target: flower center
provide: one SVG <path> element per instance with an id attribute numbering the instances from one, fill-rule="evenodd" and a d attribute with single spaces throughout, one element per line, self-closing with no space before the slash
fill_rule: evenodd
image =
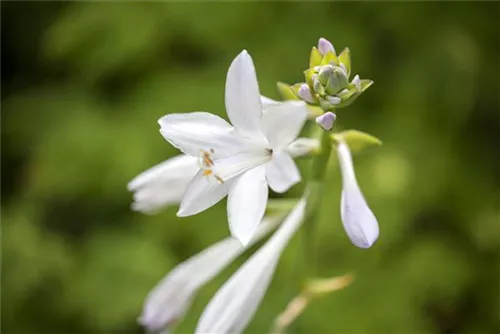
<path id="1" fill-rule="evenodd" d="M 224 181 L 219 175 L 215 174 L 213 169 L 214 163 L 212 156 L 215 153 L 213 149 L 209 149 L 209 151 L 201 150 L 200 167 L 202 170 L 203 176 L 207 177 L 211 177 L 221 184 L 225 182 Z"/>

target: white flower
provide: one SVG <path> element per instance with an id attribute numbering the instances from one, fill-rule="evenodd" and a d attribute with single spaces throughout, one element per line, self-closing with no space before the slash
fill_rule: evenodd
<path id="1" fill-rule="evenodd" d="M 145 301 L 142 315 L 138 321 L 149 330 L 155 332 L 174 324 L 178 320 L 182 319 L 189 307 L 197 291 L 220 272 L 237 257 L 253 244 L 269 233 L 280 221 L 279 217 L 264 218 L 253 238 L 247 247 L 242 246 L 237 239 L 230 237 L 216 243 L 178 265 L 165 277 L 156 286 L 148 295 Z"/>
<path id="2" fill-rule="evenodd" d="M 367 248 L 371 247 L 378 237 L 379 233 L 379 226 L 376 218 L 368 206 L 356 180 L 351 154 L 349 149 L 346 143 L 342 141 L 338 144 L 337 150 L 343 181 L 343 187 L 341 201 L 341 216 L 344 227 L 353 244 L 361 248 Z"/>
<path id="3" fill-rule="evenodd" d="M 279 228 L 274 234 L 219 290 L 211 300 L 203 312 L 199 321 L 195 332 L 204 334 L 209 333 L 239 333 L 243 331 L 255 313 L 270 283 L 280 256 L 287 243 L 301 224 L 304 216 L 306 201 L 301 199 Z"/>
<path id="4" fill-rule="evenodd" d="M 228 195 L 227 210 L 231 233 L 245 245 L 249 242 L 264 214 L 268 196 L 268 187 L 281 194 L 300 181 L 300 174 L 293 160 L 285 150 L 298 135 L 307 117 L 307 111 L 304 101 L 291 101 L 272 105 L 263 110 L 258 84 L 252 59 L 247 52 L 243 50 L 233 61 L 228 71 L 226 85 L 226 109 L 233 126 L 218 116 L 204 112 L 166 115 L 159 120 L 161 134 L 173 145 L 186 154 L 199 158 L 201 167 L 189 184 L 180 205 L 178 216 L 187 216 L 196 214 L 212 206 Z"/>
<path id="5" fill-rule="evenodd" d="M 134 203 L 131 205 L 133 210 L 149 214 L 153 214 L 159 211 L 162 207 L 180 203 L 187 187 L 189 183 L 199 169 L 199 159 L 185 154 L 181 154 L 172 158 L 166 160 L 141 173 L 128 183 L 127 187 L 129 191 L 134 192 Z M 313 151 L 319 149 L 319 140 L 314 138 L 298 138 L 286 148 L 286 152 L 292 157 L 299 157 L 310 154 Z M 268 98 L 261 95 L 261 101 L 264 108 L 282 103 Z"/>

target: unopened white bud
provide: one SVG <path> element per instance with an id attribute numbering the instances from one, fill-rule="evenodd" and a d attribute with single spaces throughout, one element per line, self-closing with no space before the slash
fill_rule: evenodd
<path id="1" fill-rule="evenodd" d="M 316 118 L 315 120 L 317 124 L 321 126 L 325 131 L 328 131 L 332 129 L 334 121 L 336 120 L 336 116 L 334 113 L 330 112 L 326 112 L 326 113 L 317 117 Z"/>
<path id="2" fill-rule="evenodd" d="M 298 92 L 298 96 L 303 100 L 309 103 L 314 103 L 315 101 L 311 93 L 309 86 L 306 84 L 302 84 L 299 89 Z"/>
<path id="3" fill-rule="evenodd" d="M 334 47 L 331 42 L 324 38 L 320 38 L 318 42 L 318 49 L 320 53 L 324 56 L 325 55 L 330 51 L 332 51 L 334 54 L 335 52 L 335 51 Z"/>

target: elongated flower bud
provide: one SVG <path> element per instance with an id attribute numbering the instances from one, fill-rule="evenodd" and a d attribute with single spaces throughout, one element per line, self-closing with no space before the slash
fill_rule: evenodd
<path id="1" fill-rule="evenodd" d="M 367 248 L 371 247 L 378 237 L 379 233 L 379 226 L 376 218 L 368 206 L 356 180 L 351 154 L 349 148 L 345 142 L 341 141 L 338 145 L 337 150 L 343 182 L 343 186 L 341 202 L 341 217 L 346 232 L 353 244 L 361 248 Z"/>
<path id="2" fill-rule="evenodd" d="M 315 103 L 315 100 L 312 95 L 309 86 L 306 84 L 302 84 L 299 89 L 298 92 L 298 96 L 303 100 L 309 103 Z"/>
<path id="3" fill-rule="evenodd" d="M 274 234 L 219 290 L 202 313 L 195 332 L 200 334 L 211 333 L 223 334 L 228 333 L 241 333 L 252 318 L 256 311 L 268 287 L 274 273 L 277 263 L 282 252 L 289 240 L 300 226 L 303 219 L 306 201 L 301 199 L 279 228 Z"/>

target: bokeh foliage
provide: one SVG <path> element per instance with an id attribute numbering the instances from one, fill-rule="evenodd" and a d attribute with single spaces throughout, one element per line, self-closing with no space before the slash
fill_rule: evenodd
<path id="1" fill-rule="evenodd" d="M 339 49 L 350 46 L 354 71 L 376 82 L 352 107 L 338 112 L 338 128 L 355 128 L 379 136 L 385 145 L 355 158 L 359 182 L 381 225 L 380 239 L 369 252 L 351 246 L 339 219 L 340 177 L 333 163 L 318 233 L 320 274 L 326 276 L 355 272 L 354 285 L 312 304 L 291 331 L 298 333 L 494 333 L 500 332 L 499 273 L 500 221 L 499 160 L 499 8 L 499 2 L 383 3 L 355 2 L 221 2 L 6 2 L 2 2 L 2 199 L 2 331 L 6 333 L 141 333 L 136 321 L 146 293 L 175 264 L 228 234 L 224 203 L 190 218 L 176 219 L 174 207 L 152 217 L 130 212 L 126 183 L 139 172 L 177 153 L 159 134 L 156 120 L 165 113 L 204 110 L 224 115 L 224 80 L 230 60 L 245 47 L 254 58 L 262 92 L 277 99 L 275 81 L 299 82 L 307 65 L 310 48 L 321 37 L 329 38 Z M 294 294 L 291 279 L 302 248 L 296 236 L 283 255 L 275 279 L 247 333 L 264 333 Z M 201 291 L 190 314 L 175 332 L 192 332 L 201 311 L 215 291 L 244 259 L 240 260 Z M 300 196 L 301 186 L 296 186 L 290 196 Z"/>

